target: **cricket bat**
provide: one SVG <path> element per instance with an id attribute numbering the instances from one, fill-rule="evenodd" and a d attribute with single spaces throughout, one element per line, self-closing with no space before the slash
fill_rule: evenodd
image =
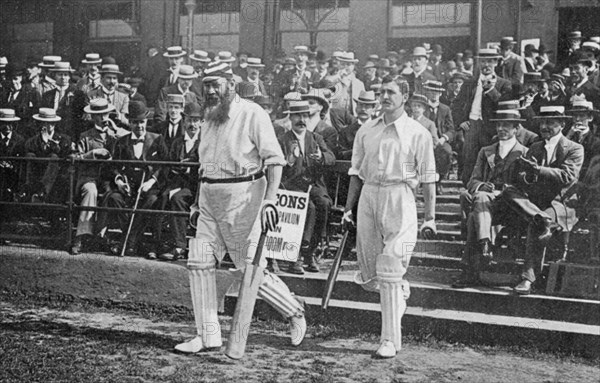
<path id="1" fill-rule="evenodd" d="M 323 310 L 327 309 L 339 271 L 341 266 L 342 256 L 345 250 L 347 242 L 349 232 L 347 229 L 344 233 L 334 259 L 324 290 L 321 306 Z"/>
<path id="2" fill-rule="evenodd" d="M 263 223 L 263 228 L 258 242 L 258 246 L 252 263 L 246 266 L 240 288 L 230 332 L 225 352 L 225 355 L 232 359 L 241 359 L 244 354 L 258 292 L 260 286 L 263 282 L 265 268 L 260 266 L 260 261 L 262 256 L 262 252 L 268 231 Z M 273 205 L 266 205 L 261 213 L 261 219 L 264 215 L 264 210 L 272 209 L 276 217 L 278 213 Z"/>

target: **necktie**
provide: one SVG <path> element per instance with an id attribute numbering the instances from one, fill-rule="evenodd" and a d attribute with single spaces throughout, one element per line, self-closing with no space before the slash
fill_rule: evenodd
<path id="1" fill-rule="evenodd" d="M 143 144 L 144 142 L 144 138 L 136 138 L 138 139 L 133 139 L 131 140 L 133 145 L 140 144 L 140 143 Z"/>

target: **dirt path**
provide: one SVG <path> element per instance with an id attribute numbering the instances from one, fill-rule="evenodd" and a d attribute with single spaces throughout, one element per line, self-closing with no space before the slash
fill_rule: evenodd
<path id="1" fill-rule="evenodd" d="M 205 353 L 192 356 L 181 355 L 170 352 L 174 344 L 195 334 L 191 324 L 149 320 L 137 316 L 115 312 L 101 312 L 84 310 L 68 311 L 56 310 L 42 307 L 26 308 L 0 301 L 0 382 L 249 382 L 479 382 L 599 382 L 600 368 L 586 361 L 574 360 L 543 354 L 536 354 L 530 357 L 487 348 L 473 349 L 461 346 L 407 343 L 398 358 L 383 361 L 371 359 L 371 354 L 377 345 L 377 339 L 360 338 L 346 339 L 334 339 L 325 329 L 309 328 L 311 336 L 298 348 L 289 347 L 285 325 L 280 323 L 261 322 L 254 324 L 245 359 L 234 362 L 218 352 Z M 231 317 L 222 317 L 223 329 L 226 335 Z"/>

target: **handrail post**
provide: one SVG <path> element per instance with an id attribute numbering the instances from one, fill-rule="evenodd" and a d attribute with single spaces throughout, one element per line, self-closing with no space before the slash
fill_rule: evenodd
<path id="1" fill-rule="evenodd" d="M 72 226 L 73 222 L 72 221 L 73 209 L 74 201 L 73 203 L 74 195 L 74 191 L 73 193 L 74 188 L 75 168 L 75 159 L 74 157 L 70 159 L 69 168 L 69 184 L 68 199 L 67 222 L 67 234 L 66 238 L 67 242 L 67 249 L 69 249 L 71 245 L 72 241 Z"/>

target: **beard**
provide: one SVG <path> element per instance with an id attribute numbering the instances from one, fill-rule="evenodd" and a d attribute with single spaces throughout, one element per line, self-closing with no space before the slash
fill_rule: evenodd
<path id="1" fill-rule="evenodd" d="M 230 94 L 228 89 L 223 95 L 207 96 L 206 100 L 202 106 L 202 112 L 206 121 L 212 122 L 218 125 L 224 124 L 227 120 L 231 105 Z"/>

